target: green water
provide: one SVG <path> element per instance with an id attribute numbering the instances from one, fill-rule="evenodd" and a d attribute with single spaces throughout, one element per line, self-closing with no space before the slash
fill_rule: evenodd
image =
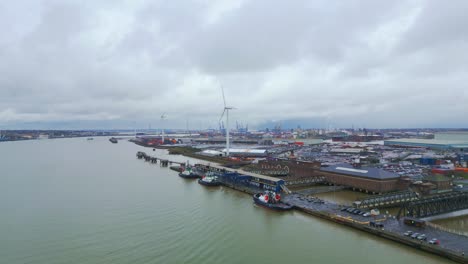
<path id="1" fill-rule="evenodd" d="M 91 142 L 84 139 L 63 139 L 25 142 L 0 143 L 0 263 L 14 264 L 19 263 L 49 264 L 60 263 L 301 263 L 425 263 L 452 263 L 444 259 L 297 212 L 278 213 L 254 206 L 248 195 L 221 187 L 210 189 L 191 181 L 180 178 L 173 171 L 136 159 L 135 153 L 142 148 L 127 142 L 112 144 L 105 138 L 97 138 Z M 158 156 L 164 156 L 164 151 L 146 151 Z M 183 156 L 170 156 L 172 160 L 186 161 Z"/>
<path id="2" fill-rule="evenodd" d="M 462 141 L 468 141 L 468 132 L 464 132 L 454 132 L 436 133 L 434 134 L 436 140 L 443 140 Z"/>

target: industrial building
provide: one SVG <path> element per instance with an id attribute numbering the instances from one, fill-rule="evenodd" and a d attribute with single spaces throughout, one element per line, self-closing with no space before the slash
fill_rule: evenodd
<path id="1" fill-rule="evenodd" d="M 412 181 L 407 177 L 400 177 L 398 173 L 391 172 L 378 168 L 371 167 L 367 168 L 362 167 L 356 168 L 348 164 L 342 164 L 324 167 L 321 167 L 320 162 L 307 162 L 288 160 L 278 160 L 262 160 L 255 166 L 250 167 L 249 169 L 258 173 L 273 175 L 277 175 L 287 181 L 292 181 L 300 179 L 307 181 L 307 180 L 322 179 L 322 182 L 332 184 L 346 186 L 361 191 L 376 193 L 383 193 L 401 190 L 406 190 Z"/>
<path id="2" fill-rule="evenodd" d="M 337 185 L 341 185 L 346 186 L 363 191 L 375 193 L 383 193 L 400 190 L 406 190 L 410 182 L 407 178 L 401 178 L 398 174 L 390 172 L 377 168 L 356 168 L 348 164 L 341 164 L 327 167 L 322 167 L 320 170 L 320 174 L 325 177 L 327 182 Z"/>
<path id="3" fill-rule="evenodd" d="M 235 157 L 266 157 L 268 154 L 267 150 L 263 149 L 244 149 L 230 148 L 230 156 Z M 205 156 L 217 156 L 221 157 L 226 156 L 226 149 L 218 150 L 208 149 L 206 149 L 198 153 Z"/>
<path id="4" fill-rule="evenodd" d="M 257 164 L 253 164 L 246 168 L 247 170 L 254 171 L 261 174 L 270 175 L 274 175 L 289 176 L 285 179 L 289 180 L 293 178 L 308 177 L 313 177 L 320 168 L 322 163 L 316 161 L 312 162 L 298 161 L 294 160 L 276 159 L 268 159 L 266 160 L 260 160 Z"/>
<path id="5" fill-rule="evenodd" d="M 250 157 L 265 157 L 269 154 L 268 153 L 266 149 L 260 149 L 234 148 L 229 148 L 229 151 L 231 156 Z M 223 149 L 222 152 L 225 153 L 227 152 L 227 149 Z"/>
<path id="6" fill-rule="evenodd" d="M 390 146 L 413 147 L 430 148 L 432 149 L 445 150 L 466 151 L 468 148 L 468 141 L 460 141 L 444 140 L 422 139 L 396 139 L 392 140 L 385 140 L 383 145 Z"/>

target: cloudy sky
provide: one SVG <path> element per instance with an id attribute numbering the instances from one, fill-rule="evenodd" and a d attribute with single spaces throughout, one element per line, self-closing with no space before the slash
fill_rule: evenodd
<path id="1" fill-rule="evenodd" d="M 163 126 L 177 128 L 195 128 L 217 127 L 223 105 L 220 84 L 224 86 L 227 104 L 238 108 L 231 112 L 231 118 L 259 128 L 279 122 L 306 127 L 429 127 L 468 127 L 468 0 L 363 1 L 237 0 L 152 1 L 132 0 L 85 1 L 44 0 L 0 1 L 0 129 L 17 128 L 106 128 L 161 127 L 161 113 L 168 113 Z"/>

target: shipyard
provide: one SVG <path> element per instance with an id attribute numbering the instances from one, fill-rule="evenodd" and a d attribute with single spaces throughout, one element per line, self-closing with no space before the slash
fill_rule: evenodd
<path id="1" fill-rule="evenodd" d="M 366 136 L 362 130 L 347 138 L 352 141 L 325 134 L 320 140 L 310 140 L 290 137 L 266 138 L 258 132 L 251 138 L 245 130 L 241 132 L 234 130 L 229 151 L 225 141 L 220 136 L 215 140 L 198 135 L 194 138 L 172 138 L 163 142 L 161 137 L 140 135 L 129 141 L 148 147 L 148 152 L 138 152 L 136 157 L 167 167 L 179 173 L 190 171 L 190 175 L 201 180 L 208 175 L 211 182 L 252 195 L 256 203 L 260 194 L 272 196 L 281 195 L 281 201 L 286 205 L 275 210 L 293 209 L 390 240 L 462 263 L 467 263 L 468 239 L 466 233 L 450 230 L 430 221 L 454 213 L 468 214 L 468 170 L 466 162 L 468 155 L 468 141 L 452 142 L 427 138 L 429 133 L 420 138 L 394 139 L 394 133 L 388 141 L 383 139 L 389 135 Z M 151 148 L 167 149 L 168 153 L 174 155 L 185 155 L 206 161 L 194 164 L 159 159 L 151 155 Z M 342 192 L 353 192 L 359 194 L 360 199 L 338 202 L 332 199 L 321 198 L 323 194 L 338 194 Z M 275 209 L 275 203 L 266 207 Z M 353 134 L 345 129 L 342 133 Z M 331 135 L 338 134 L 334 130 Z"/>

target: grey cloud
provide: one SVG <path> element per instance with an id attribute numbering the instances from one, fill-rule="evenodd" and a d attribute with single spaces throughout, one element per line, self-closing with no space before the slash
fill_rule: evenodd
<path id="1" fill-rule="evenodd" d="M 407 31 L 401 44 L 400 49 L 409 52 L 413 52 L 425 49 L 430 49 L 439 46 L 449 45 L 455 42 L 464 42 L 464 46 L 468 40 L 468 32 L 466 29 L 468 25 L 468 18 L 466 14 L 468 11 L 468 1 L 456 0 L 447 2 L 432 0 L 422 1 L 422 5 L 419 14 L 416 18 L 411 28 Z"/>
<path id="2" fill-rule="evenodd" d="M 464 124 L 453 113 L 464 116 L 468 111 L 461 102 L 468 100 L 464 84 L 468 83 L 467 64 L 467 20 L 463 13 L 467 8 L 465 1 L 452 1 L 448 4 L 437 1 L 349 1 L 341 2 L 319 1 L 235 1 L 225 0 L 214 3 L 201 1 L 124 1 L 100 2 L 33 0 L 25 3 L 1 2 L 0 23 L 7 34 L 0 36 L 0 126 L 14 127 L 23 124 L 68 124 L 74 122 L 96 126 L 101 120 L 105 126 L 153 123 L 153 127 L 160 125 L 159 115 L 167 111 L 170 118 L 165 125 L 183 128 L 188 117 L 193 126 L 216 127 L 222 108 L 220 84 L 225 88 L 228 104 L 239 108 L 232 112 L 232 120 L 241 120 L 255 126 L 274 120 L 290 120 L 318 125 L 325 119 L 342 126 L 360 123 L 369 126 L 431 126 Z"/>

